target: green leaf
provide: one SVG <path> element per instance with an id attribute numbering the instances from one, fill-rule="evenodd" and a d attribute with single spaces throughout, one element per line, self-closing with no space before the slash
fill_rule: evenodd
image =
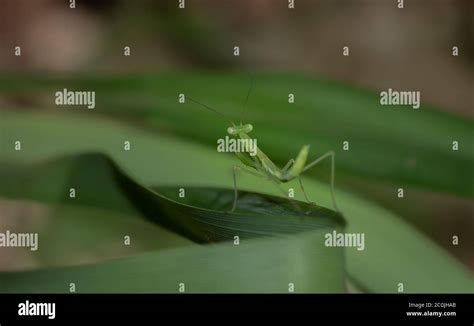
<path id="1" fill-rule="evenodd" d="M 297 284 L 297 292 L 344 292 L 344 265 L 342 249 L 325 247 L 324 242 L 325 234 L 334 230 L 342 231 L 344 222 L 341 216 L 330 210 L 303 203 L 297 203 L 303 211 L 296 211 L 288 201 L 282 198 L 245 192 L 240 193 L 239 209 L 232 213 L 228 212 L 232 206 L 234 195 L 232 190 L 226 189 L 186 187 L 186 196 L 180 204 L 177 188 L 163 187 L 152 190 L 142 186 L 127 175 L 106 156 L 98 154 L 86 154 L 35 165 L 4 165 L 0 166 L 3 181 L 0 190 L 3 195 L 14 197 L 37 198 L 53 203 L 55 217 L 50 215 L 52 227 L 47 232 L 41 231 L 39 237 L 44 241 L 55 244 L 63 242 L 53 238 L 60 224 L 75 222 L 70 229 L 61 229 L 61 236 L 74 239 L 79 223 L 73 216 L 81 213 L 89 217 L 96 209 L 61 207 L 67 204 L 94 207 L 105 207 L 119 211 L 135 211 L 127 205 L 128 201 L 150 221 L 196 242 L 210 245 L 200 246 L 189 244 L 184 247 L 182 242 L 178 240 L 176 248 L 170 246 L 169 239 L 156 238 L 157 247 L 153 253 L 77 267 L 66 267 L 27 272 L 0 273 L 0 292 L 68 292 L 70 282 L 74 282 L 79 292 L 177 292 L 179 283 L 184 283 L 188 292 L 287 292 L 289 283 Z M 67 198 L 63 180 L 68 180 L 78 191 L 77 198 Z M 113 215 L 109 210 L 100 215 L 92 214 L 97 220 Z M 49 250 L 48 255 L 62 253 Z M 130 230 L 123 228 L 124 234 L 130 234 Z M 238 247 L 233 243 L 238 235 Z M 40 195 L 39 189 L 48 190 Z M 117 219 L 111 223 L 124 222 Z M 95 232 L 96 240 L 101 236 Z"/>
<path id="2" fill-rule="evenodd" d="M 38 98 L 46 96 L 52 99 L 56 90 L 69 89 L 94 89 L 97 93 L 97 112 L 117 117 L 169 133 L 175 133 L 213 147 L 217 138 L 224 136 L 229 122 L 189 101 L 185 104 L 178 104 L 178 94 L 182 93 L 217 109 L 238 121 L 242 119 L 253 124 L 255 128 L 252 134 L 258 138 L 259 144 L 277 163 L 284 164 L 305 144 L 312 145 L 312 158 L 331 150 L 336 150 L 338 181 L 347 176 L 365 180 L 417 186 L 429 190 L 448 192 L 471 197 L 474 193 L 474 173 L 467 173 L 474 163 L 474 152 L 472 148 L 472 120 L 439 112 L 426 105 L 417 110 L 405 107 L 380 106 L 378 93 L 351 87 L 341 83 L 294 74 L 254 73 L 253 77 L 255 86 L 249 99 L 246 114 L 241 113 L 250 83 L 248 74 L 199 72 L 201 73 L 178 73 L 154 75 L 144 74 L 133 74 L 108 77 L 77 76 L 69 77 L 34 75 L 18 76 L 6 75 L 0 79 L 0 90 L 12 94 L 35 94 Z M 316 171 L 328 172 L 325 167 L 309 170 L 308 174 L 322 176 Z M 288 93 L 295 93 L 295 104 L 288 104 Z M 458 151 L 452 151 L 452 141 L 458 141 L 461 147 Z M 343 141 L 349 141 L 350 151 L 342 151 Z"/>
<path id="3" fill-rule="evenodd" d="M 174 137 L 143 131 L 96 117 L 92 118 L 63 109 L 60 114 L 2 112 L 3 118 L 0 122 L 0 127 L 3 132 L 2 161 L 10 166 L 9 170 L 2 169 L 2 180 L 7 180 L 12 165 L 34 164 L 53 157 L 79 153 L 85 151 L 96 151 L 107 154 L 125 170 L 136 183 L 146 186 L 171 186 L 175 189 L 192 186 L 232 188 L 232 166 L 237 163 L 232 156 L 219 153 L 208 147 L 184 141 Z M 361 289 L 376 292 L 396 292 L 399 283 L 403 283 L 405 292 L 470 292 L 474 290 L 472 277 L 465 268 L 440 248 L 393 213 L 346 192 L 337 189 L 336 198 L 347 223 L 346 232 L 360 232 L 365 234 L 365 250 L 361 251 L 351 247 L 345 250 L 347 277 Z M 161 282 L 156 279 L 156 272 L 173 274 L 174 268 L 151 264 L 158 255 L 165 255 L 163 260 L 184 269 L 176 274 L 181 279 L 186 270 L 195 276 L 193 289 L 228 291 L 233 285 L 226 284 L 216 287 L 224 270 L 239 278 L 235 269 L 230 270 L 225 258 L 233 246 L 222 250 L 227 244 L 219 243 L 190 249 L 181 248 L 147 254 L 141 264 L 140 257 L 126 258 L 133 266 L 124 267 L 122 272 L 117 261 L 55 271 L 10 274 L 6 284 L 21 284 L 12 282 L 16 279 L 23 281 L 25 291 L 34 284 L 52 284 L 52 290 L 63 291 L 65 280 L 84 275 L 85 291 L 108 290 L 114 284 L 122 290 L 131 290 L 135 285 L 138 292 L 144 290 L 145 286 L 151 284 L 150 290 L 176 291 L 176 275 L 167 275 Z M 321 238 L 305 238 L 295 234 L 290 243 L 276 243 L 274 239 L 261 239 L 266 245 L 260 246 L 252 242 L 242 256 L 236 253 L 232 260 L 243 264 L 250 261 L 253 266 L 245 270 L 244 276 L 256 275 L 258 283 L 267 275 L 269 269 L 275 269 L 275 275 L 278 285 L 270 280 L 262 284 L 263 291 L 287 291 L 277 286 L 289 284 L 288 278 L 292 276 L 305 282 L 302 291 L 340 291 L 342 286 L 331 282 L 324 287 L 323 282 L 339 279 L 338 259 L 333 257 L 329 263 L 318 254 L 323 249 L 315 245 Z M 117 200 L 118 209 L 131 212 L 137 207 L 121 201 L 122 192 L 111 192 L 109 196 L 116 196 L 115 200 L 87 198 L 87 192 L 79 193 L 78 198 L 86 196 L 81 204 L 90 207 L 103 206 L 108 209 L 113 209 Z M 302 178 L 309 197 L 317 199 L 317 204 L 331 208 L 328 186 L 308 178 Z M 252 177 L 241 175 L 238 181 L 239 189 L 272 194 L 280 194 L 271 184 Z M 63 191 L 49 197 L 37 190 L 31 192 L 37 200 L 48 201 L 66 196 L 71 183 L 68 178 L 49 178 L 63 183 Z M 81 173 L 91 174 L 91 186 L 100 184 L 101 179 L 90 169 L 85 169 Z M 92 282 L 115 273 L 122 283 L 118 286 L 112 279 L 102 282 Z M 279 260 L 279 248 L 294 248 L 283 252 L 297 261 Z M 295 183 L 290 183 L 288 187 L 294 187 L 296 199 L 305 199 Z M 239 288 L 247 291 L 259 291 L 253 282 Z M 86 176 L 74 179 L 74 175 L 83 165 L 69 171 L 72 180 L 87 180 Z M 20 138 L 22 142 L 22 151 L 15 151 L 12 144 Z M 123 151 L 123 143 L 126 139 L 131 142 L 131 151 Z M 308 272 L 313 268 L 317 268 L 313 278 L 298 273 Z M 181 233 L 200 242 L 205 238 L 193 238 L 192 234 Z M 301 255 L 302 248 L 312 251 L 307 255 Z M 9 189 L 2 189 L 2 194 L 7 197 Z M 49 183 L 44 181 L 45 194 Z M 246 257 L 256 252 L 252 259 Z M 22 196 L 9 192 L 10 196 Z M 328 276 L 336 272 L 334 279 Z M 103 193 L 96 198 L 108 195 Z M 12 172 L 13 181 L 17 179 Z M 310 266 L 307 270 L 301 266 Z M 88 111 L 93 116 L 95 111 Z"/>
<path id="4" fill-rule="evenodd" d="M 95 264 L 27 272 L 4 273 L 0 274 L 0 287 L 3 292 L 68 292 L 70 282 L 75 283 L 77 292 L 87 293 L 96 292 L 178 292 L 179 283 L 185 284 L 185 290 L 192 293 L 199 292 L 288 292 L 288 284 L 294 282 L 296 292 L 344 292 L 342 261 L 342 250 L 336 249 L 329 253 L 327 248 L 317 245 L 323 237 L 322 233 L 279 239 L 264 239 L 245 241 L 237 247 L 228 243 L 204 246 L 187 246 L 182 248 L 157 251 L 132 257 L 106 261 Z"/>

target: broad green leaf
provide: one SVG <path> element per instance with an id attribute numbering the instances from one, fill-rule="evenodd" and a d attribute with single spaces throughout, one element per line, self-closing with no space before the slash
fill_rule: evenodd
<path id="1" fill-rule="evenodd" d="M 153 226 L 137 214 L 83 205 L 51 203 L 46 204 L 35 201 L 15 200 L 1 200 L 2 210 L 0 232 L 18 232 L 39 233 L 38 249 L 8 247 L 1 249 L 3 257 L 8 258 L 2 261 L 2 271 L 9 270 L 13 271 L 76 265 L 97 262 L 101 260 L 141 254 L 145 252 L 188 246 L 194 242 L 155 224 Z M 4 191 L 7 183 L 2 183 L 1 187 Z"/>
<path id="2" fill-rule="evenodd" d="M 69 77 L 34 75 L 18 76 L 6 75 L 0 78 L 0 91 L 17 96 L 28 94 L 44 100 L 49 107 L 53 102 L 55 92 L 64 88 L 76 90 L 95 90 L 97 94 L 96 113 L 107 114 L 166 132 L 172 132 L 200 142 L 209 146 L 214 146 L 217 138 L 225 136 L 229 122 L 189 101 L 184 104 L 178 103 L 178 94 L 189 96 L 215 108 L 231 117 L 237 122 L 242 120 L 253 124 L 255 129 L 252 135 L 258 138 L 259 146 L 280 164 L 285 164 L 305 143 L 312 146 L 311 157 L 315 158 L 329 150 L 336 150 L 338 179 L 348 176 L 398 184 L 412 185 L 431 190 L 449 192 L 465 196 L 472 196 L 474 192 L 474 173 L 469 173 L 474 161 L 472 120 L 438 112 L 424 104 L 417 110 L 405 107 L 380 106 L 378 93 L 351 87 L 340 83 L 301 75 L 289 74 L 253 73 L 254 88 L 250 96 L 245 114 L 243 111 L 246 93 L 251 83 L 248 75 L 240 73 L 199 73 L 151 74 L 134 74 L 105 77 L 74 76 Z M 327 167 L 323 166 L 307 172 L 312 175 L 327 175 Z M 295 94 L 295 103 L 288 104 L 288 93 Z M 343 141 L 349 141 L 350 151 L 342 151 Z M 452 141 L 459 141 L 459 151 L 452 151 Z M 325 174 L 317 173 L 322 169 Z"/>
<path id="3" fill-rule="evenodd" d="M 335 250 L 328 254 L 328 248 L 318 245 L 325 234 L 320 232 L 274 239 L 267 238 L 245 241 L 237 247 L 231 243 L 216 244 L 205 246 L 193 246 L 152 252 L 127 258 L 116 259 L 94 264 L 45 270 L 9 273 L 0 273 L 0 287 L 3 292 L 68 292 L 70 282 L 76 283 L 76 291 L 81 293 L 102 292 L 112 293 L 119 292 L 170 292 L 177 293 L 182 282 L 187 293 L 218 292 L 260 292 L 288 292 L 289 283 L 295 283 L 295 292 L 344 292 L 342 250 L 330 247 Z"/>
<path id="4" fill-rule="evenodd" d="M 241 192 L 238 210 L 232 213 L 228 212 L 233 202 L 233 190 L 187 187 L 185 201 L 179 203 L 176 188 L 162 187 L 152 190 L 142 186 L 127 175 L 108 158 L 99 154 L 85 154 L 33 166 L 3 165 L 0 171 L 11 171 L 2 175 L 1 193 L 8 196 L 38 197 L 38 189 L 48 189 L 41 199 L 54 203 L 51 207 L 52 212 L 49 231 L 40 230 L 40 239 L 49 243 L 48 255 L 75 254 L 71 247 L 51 250 L 52 245 L 56 246 L 65 241 L 58 236 L 80 244 L 84 239 L 74 239 L 85 234 L 80 227 L 91 226 L 99 221 L 112 223 L 114 229 L 120 228 L 115 223 L 125 222 L 115 212 L 117 219 L 111 221 L 112 212 L 104 211 L 100 215 L 94 214 L 97 210 L 83 207 L 90 201 L 90 207 L 103 206 L 110 209 L 115 202 L 117 211 L 134 211 L 121 203 L 129 201 L 151 222 L 207 246 L 200 246 L 173 240 L 178 245 L 170 247 L 170 236 L 165 240 L 162 233 L 157 232 L 155 251 L 149 254 L 88 265 L 33 271 L 0 273 L 0 292 L 69 292 L 69 284 L 73 282 L 80 292 L 177 292 L 179 283 L 185 284 L 188 292 L 288 292 L 289 283 L 295 284 L 298 292 L 344 292 L 344 264 L 342 248 L 331 248 L 324 245 L 326 233 L 336 231 L 341 233 L 344 222 L 341 216 L 330 210 L 298 202 L 302 210 L 295 211 L 290 203 L 285 199 L 245 192 Z M 69 180 L 78 190 L 78 200 L 64 196 L 64 180 Z M 104 234 L 102 228 L 102 236 L 91 230 L 97 237 L 85 236 L 96 244 Z M 83 214 L 87 223 L 81 223 L 74 217 Z M 130 234 L 130 230 L 123 224 L 122 234 Z M 60 229 L 68 223 L 73 228 Z M 57 206 L 58 201 L 64 206 L 69 201 L 68 207 Z M 97 221 L 90 223 L 91 214 Z M 239 237 L 237 247 L 235 235 Z M 120 237 L 114 243 L 123 241 Z"/>
<path id="5" fill-rule="evenodd" d="M 4 111 L 0 127 L 5 136 L 2 156 L 4 164 L 32 164 L 56 157 L 88 151 L 95 151 L 107 154 L 139 184 L 146 186 L 171 186 L 175 189 L 192 186 L 232 188 L 231 167 L 237 163 L 234 157 L 219 153 L 209 147 L 191 143 L 169 136 L 142 131 L 96 117 L 76 115 L 69 109 L 56 114 L 38 113 L 16 113 Z M 391 212 L 346 192 L 337 190 L 336 195 L 341 210 L 348 223 L 345 232 L 361 232 L 365 234 L 365 250 L 361 251 L 351 247 L 345 250 L 347 277 L 359 287 L 367 291 L 380 292 L 396 292 L 398 283 L 403 283 L 406 292 L 473 292 L 473 277 L 454 259 L 424 236 Z M 331 208 L 328 186 L 304 177 L 305 186 L 310 198 L 314 198 L 319 205 Z M 239 188 L 255 192 L 279 194 L 271 184 L 256 178 L 242 175 L 238 178 Z M 81 273 L 66 269 L 75 275 L 89 275 L 86 269 L 94 270 L 93 266 L 85 266 Z M 288 187 L 294 187 L 297 199 L 304 199 L 296 183 L 290 183 Z M 22 142 L 22 152 L 15 151 L 12 143 L 20 138 Z M 123 143 L 126 139 L 131 142 L 131 151 L 123 151 Z M 92 206 L 103 205 L 93 200 L 81 204 Z M 67 179 L 60 179 L 65 182 L 64 189 L 69 189 L 70 185 Z M 275 251 L 276 246 L 269 243 L 268 251 Z M 122 202 L 119 209 L 132 209 Z M 50 200 L 36 193 L 38 200 Z M 318 266 L 330 266 L 316 259 Z M 104 203 L 111 210 L 110 201 Z M 112 262 L 103 266 L 117 266 Z M 256 257 L 265 257 L 261 251 Z M 96 115 L 95 111 L 89 111 L 89 115 Z"/>

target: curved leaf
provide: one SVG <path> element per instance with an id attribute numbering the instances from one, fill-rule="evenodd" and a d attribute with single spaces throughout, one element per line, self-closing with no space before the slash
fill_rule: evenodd
<path id="1" fill-rule="evenodd" d="M 199 243 L 217 243 L 213 245 L 202 246 L 178 244 L 177 248 L 164 247 L 153 253 L 87 265 L 34 271 L 0 273 L 0 292 L 68 292 L 70 282 L 75 283 L 80 292 L 177 292 L 179 283 L 186 284 L 187 292 L 288 292 L 288 283 L 293 283 L 298 292 L 344 292 L 344 266 L 342 248 L 329 248 L 324 245 L 325 234 L 334 230 L 341 231 L 344 222 L 341 216 L 329 210 L 304 203 L 297 203 L 303 211 L 295 211 L 292 205 L 282 198 L 245 192 L 240 192 L 239 209 L 232 213 L 228 212 L 233 202 L 233 190 L 224 189 L 187 187 L 184 202 L 179 202 L 176 188 L 162 187 L 152 190 L 142 186 L 127 175 L 106 156 L 98 154 L 85 154 L 35 165 L 1 165 L 0 170 L 4 181 L 0 187 L 0 194 L 11 197 L 38 198 L 41 192 L 42 200 L 50 202 L 57 209 L 58 204 L 108 208 L 132 213 L 135 209 L 127 205 L 128 201 L 150 221 Z M 65 196 L 64 180 L 69 180 L 78 191 L 77 201 Z M 57 216 L 54 224 L 65 218 L 63 214 L 75 214 L 67 209 L 61 209 L 62 216 Z M 76 230 L 63 228 L 63 232 L 73 234 Z M 82 214 L 92 214 L 81 207 Z M 156 239 L 157 243 L 163 245 L 163 239 Z M 239 245 L 232 244 L 239 236 Z M 38 237 L 43 238 L 44 229 Z"/>
<path id="2" fill-rule="evenodd" d="M 236 163 L 233 157 L 219 153 L 204 146 L 193 144 L 174 138 L 137 130 L 120 124 L 96 118 L 92 119 L 65 110 L 59 115 L 27 113 L 15 113 L 4 111 L 0 127 L 4 133 L 3 160 L 15 164 L 35 162 L 57 156 L 93 150 L 107 153 L 130 173 L 137 182 L 146 185 L 173 185 L 177 187 L 197 186 L 232 187 L 231 167 Z M 440 248 L 391 212 L 343 191 L 337 190 L 336 194 L 339 205 L 348 223 L 346 232 L 360 232 L 365 234 L 366 248 L 362 252 L 352 248 L 345 249 L 347 276 L 360 287 L 373 292 L 396 292 L 398 283 L 402 282 L 406 292 L 473 292 L 473 277 L 457 262 Z M 316 199 L 319 205 L 331 207 L 328 186 L 310 179 L 302 178 L 309 196 Z M 270 183 L 241 175 L 239 179 L 239 189 L 279 194 Z M 21 138 L 23 148 L 21 152 L 14 151 L 13 142 Z M 130 140 L 132 151 L 123 151 L 123 140 Z M 288 185 L 295 188 L 295 198 L 305 199 L 294 183 Z M 64 190 L 72 185 L 65 177 Z M 47 200 L 37 191 L 34 196 L 43 200 Z M 269 251 L 275 251 L 275 246 L 269 246 Z M 91 203 L 97 205 L 91 197 Z M 101 179 L 96 179 L 93 186 Z M 259 257 L 266 257 L 261 252 Z M 61 196 L 67 195 L 62 191 Z"/>

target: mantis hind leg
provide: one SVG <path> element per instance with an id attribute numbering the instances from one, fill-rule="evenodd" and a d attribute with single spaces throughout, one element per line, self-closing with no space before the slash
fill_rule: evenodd
<path id="1" fill-rule="evenodd" d="M 324 154 L 323 155 L 307 165 L 303 168 L 302 173 L 306 171 L 312 167 L 326 158 L 329 157 L 331 158 L 331 171 L 330 188 L 331 196 L 334 209 L 338 212 L 339 212 L 339 210 L 336 203 L 334 191 L 335 189 L 334 185 L 335 175 L 335 152 L 331 150 Z M 300 181 L 300 185 L 302 186 L 302 184 Z M 306 193 L 305 196 L 306 198 Z"/>

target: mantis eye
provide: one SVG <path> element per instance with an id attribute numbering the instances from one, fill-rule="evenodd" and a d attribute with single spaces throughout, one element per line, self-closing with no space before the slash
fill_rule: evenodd
<path id="1" fill-rule="evenodd" d="M 229 127 L 228 129 L 227 127 L 227 132 L 232 135 L 234 135 L 235 131 L 235 128 L 231 127 Z"/>

